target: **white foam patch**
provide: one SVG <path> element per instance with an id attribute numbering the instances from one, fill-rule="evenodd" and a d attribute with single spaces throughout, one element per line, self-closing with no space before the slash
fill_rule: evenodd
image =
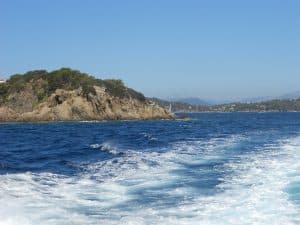
<path id="1" fill-rule="evenodd" d="M 143 132 L 140 134 L 144 136 L 143 137 L 151 141 L 154 141 L 159 140 L 155 137 L 152 137 L 154 136 L 150 134 L 145 132 Z"/>
<path id="2" fill-rule="evenodd" d="M 115 147 L 112 143 L 106 142 L 105 142 L 101 144 L 92 144 L 91 143 L 90 148 L 97 150 L 96 149 L 102 150 L 100 151 L 108 152 L 114 155 L 121 153 L 116 146 Z"/>
<path id="3" fill-rule="evenodd" d="M 292 182 L 296 182 L 299 177 L 300 161 L 300 138 L 286 141 L 276 146 L 266 146 L 263 150 L 243 155 L 239 159 L 227 163 L 223 167 L 227 174 L 216 188 L 221 191 L 208 196 L 200 195 L 197 190 L 189 186 L 171 186 L 187 179 L 196 179 L 172 171 L 183 169 L 183 163 L 198 164 L 224 157 L 225 149 L 233 147 L 245 138 L 237 136 L 222 139 L 212 139 L 208 142 L 198 141 L 179 142 L 172 145 L 170 150 L 163 153 L 128 151 L 122 157 L 92 164 L 83 169 L 86 171 L 77 177 L 69 177 L 47 173 L 35 174 L 31 173 L 0 175 L 0 225 L 25 225 L 48 224 L 55 225 L 62 224 L 66 225 L 123 224 L 199 224 L 203 225 L 224 224 L 253 224 L 260 225 L 299 224 L 300 213 L 298 206 L 291 201 L 288 194 L 285 190 Z M 145 204 L 139 204 L 138 198 L 157 196 L 163 194 L 162 198 Z M 180 199 L 173 204 L 165 204 L 168 199 Z"/>

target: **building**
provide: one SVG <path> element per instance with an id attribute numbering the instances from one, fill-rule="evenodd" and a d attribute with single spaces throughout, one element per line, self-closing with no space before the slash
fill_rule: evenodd
<path id="1" fill-rule="evenodd" d="M 3 83 L 5 83 L 7 81 L 0 79 L 0 84 Z"/>

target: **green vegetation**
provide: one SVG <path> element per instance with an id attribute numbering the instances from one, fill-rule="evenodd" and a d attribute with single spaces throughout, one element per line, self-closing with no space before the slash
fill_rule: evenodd
<path id="1" fill-rule="evenodd" d="M 281 112 L 294 111 L 300 111 L 300 99 L 287 99 L 285 100 L 272 100 L 263 102 L 253 103 L 235 103 L 229 104 L 219 105 L 208 107 L 209 111 L 214 111 L 235 112 L 254 112 L 275 111 Z"/>
<path id="2" fill-rule="evenodd" d="M 0 84 L 0 103 L 1 105 L 4 101 L 5 102 L 6 99 L 8 94 L 8 89 L 7 85 L 3 84 Z"/>
<path id="3" fill-rule="evenodd" d="M 106 88 L 106 90 L 110 95 L 122 98 L 133 98 L 137 99 L 141 101 L 145 101 L 146 99 L 143 94 L 139 93 L 132 89 L 126 87 L 121 80 L 112 80 L 114 79 L 104 80 L 98 79 L 85 73 L 81 73 L 80 71 L 69 69 L 71 68 L 63 68 L 50 72 L 45 71 L 47 70 L 40 70 L 30 71 L 24 74 L 17 74 L 13 75 L 8 79 L 6 83 L 0 84 L 0 103 L 3 103 L 9 94 L 16 92 L 20 92 L 28 87 L 32 86 L 32 89 L 37 97 L 39 102 L 44 100 L 53 93 L 57 89 L 73 90 L 81 87 L 83 95 L 86 96 L 89 94 L 95 95 L 96 93 L 94 86 L 98 86 Z"/>
<path id="4" fill-rule="evenodd" d="M 150 98 L 148 99 L 154 102 L 160 106 L 164 108 L 169 109 L 169 108 L 171 104 L 171 108 L 172 112 L 195 112 L 208 111 L 206 110 L 208 106 L 198 105 L 194 105 L 182 102 L 174 101 L 169 101 L 156 98 Z"/>
<path id="5" fill-rule="evenodd" d="M 251 103 L 235 103 L 216 105 L 211 106 L 203 105 L 193 105 L 185 103 L 179 102 L 172 102 L 159 99 L 155 98 L 151 98 L 150 100 L 155 102 L 162 107 L 169 108 L 170 103 L 172 106 L 172 111 L 175 112 L 274 112 L 284 112 L 295 111 L 300 112 L 300 99 L 273 100 L 263 102 Z"/>

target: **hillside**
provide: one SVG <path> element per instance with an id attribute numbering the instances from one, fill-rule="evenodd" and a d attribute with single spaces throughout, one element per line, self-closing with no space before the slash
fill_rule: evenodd
<path id="1" fill-rule="evenodd" d="M 211 105 L 211 103 L 209 102 L 196 97 L 191 97 L 189 98 L 184 98 L 176 99 L 175 102 L 188 103 L 186 104 L 193 105 Z"/>
<path id="2" fill-rule="evenodd" d="M 204 111 L 227 112 L 293 112 L 300 111 L 300 99 L 290 99 L 284 100 L 274 99 L 276 100 L 272 100 L 256 103 L 236 103 L 226 104 L 220 105 L 210 106 L 205 110 Z"/>
<path id="3" fill-rule="evenodd" d="M 181 102 L 172 102 L 155 98 L 150 99 L 158 104 L 162 107 L 167 108 L 171 105 L 172 107 L 172 112 L 300 112 L 300 99 L 278 99 L 260 102 L 250 103 L 243 103 L 239 102 L 226 104 L 212 105 L 213 106 L 203 105 L 194 105 Z"/>
<path id="4" fill-rule="evenodd" d="M 121 80 L 102 80 L 81 72 L 67 68 L 63 68 L 50 72 L 44 70 L 30 71 L 24 74 L 17 74 L 12 76 L 4 83 L 0 83 L 0 121 L 58 121 L 81 120 L 96 120 L 137 119 L 161 119 L 172 118 L 172 116 L 168 111 L 145 98 L 143 94 L 125 86 Z"/>
<path id="5" fill-rule="evenodd" d="M 177 101 L 170 101 L 164 100 L 157 98 L 150 98 L 148 99 L 154 102 L 164 108 L 169 109 L 171 105 L 171 111 L 174 112 L 193 112 L 202 111 L 206 111 L 207 107 L 208 106 L 198 105 L 188 104 L 188 103 Z"/>

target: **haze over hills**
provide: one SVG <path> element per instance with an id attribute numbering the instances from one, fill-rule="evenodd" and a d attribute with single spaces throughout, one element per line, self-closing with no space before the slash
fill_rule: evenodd
<path id="1" fill-rule="evenodd" d="M 187 98 L 176 98 L 172 99 L 172 98 L 168 101 L 173 102 L 180 102 L 189 104 L 194 105 L 211 105 L 212 103 L 212 101 L 206 100 L 200 99 L 202 98 L 194 97 L 191 97 Z"/>
<path id="2" fill-rule="evenodd" d="M 233 102 L 250 103 L 254 103 L 268 101 L 276 99 L 282 100 L 295 99 L 299 99 L 300 97 L 300 91 L 296 91 L 294 92 L 288 93 L 278 96 L 265 96 L 249 98 L 245 98 L 238 101 L 230 101 Z M 229 102 L 223 102 L 226 103 L 231 103 Z"/>
<path id="3" fill-rule="evenodd" d="M 207 106 L 209 105 L 193 105 L 185 103 L 177 102 L 173 102 L 163 101 L 159 99 L 150 99 L 155 102 L 161 106 L 166 108 L 170 107 L 173 112 L 300 112 L 300 99 L 279 99 L 253 103 L 243 103 L 239 102 L 235 103 L 230 103 L 215 105 Z"/>
<path id="4" fill-rule="evenodd" d="M 296 91 L 296 92 L 287 93 L 287 94 L 280 96 L 279 100 L 280 99 L 296 99 L 300 98 L 300 91 Z"/>
<path id="5" fill-rule="evenodd" d="M 298 92 L 293 92 L 276 97 L 266 96 L 268 97 L 263 97 L 247 98 L 239 100 L 226 100 L 213 103 L 210 101 L 206 101 L 196 97 L 194 98 L 184 98 L 176 100 L 164 100 L 157 98 L 149 98 L 153 101 L 165 108 L 170 108 L 174 112 L 260 112 L 277 111 L 281 112 L 290 111 L 300 111 L 300 91 Z"/>
<path id="6" fill-rule="evenodd" d="M 299 99 L 300 97 L 300 91 L 296 91 L 277 96 L 262 96 L 245 98 L 227 99 L 223 100 L 209 99 L 205 99 L 198 97 L 177 98 L 171 98 L 165 101 L 172 102 L 179 102 L 188 104 L 193 105 L 200 105 L 207 106 L 225 104 L 236 103 L 234 102 L 243 103 L 256 103 L 268 101 L 278 99 L 278 100 Z"/>

